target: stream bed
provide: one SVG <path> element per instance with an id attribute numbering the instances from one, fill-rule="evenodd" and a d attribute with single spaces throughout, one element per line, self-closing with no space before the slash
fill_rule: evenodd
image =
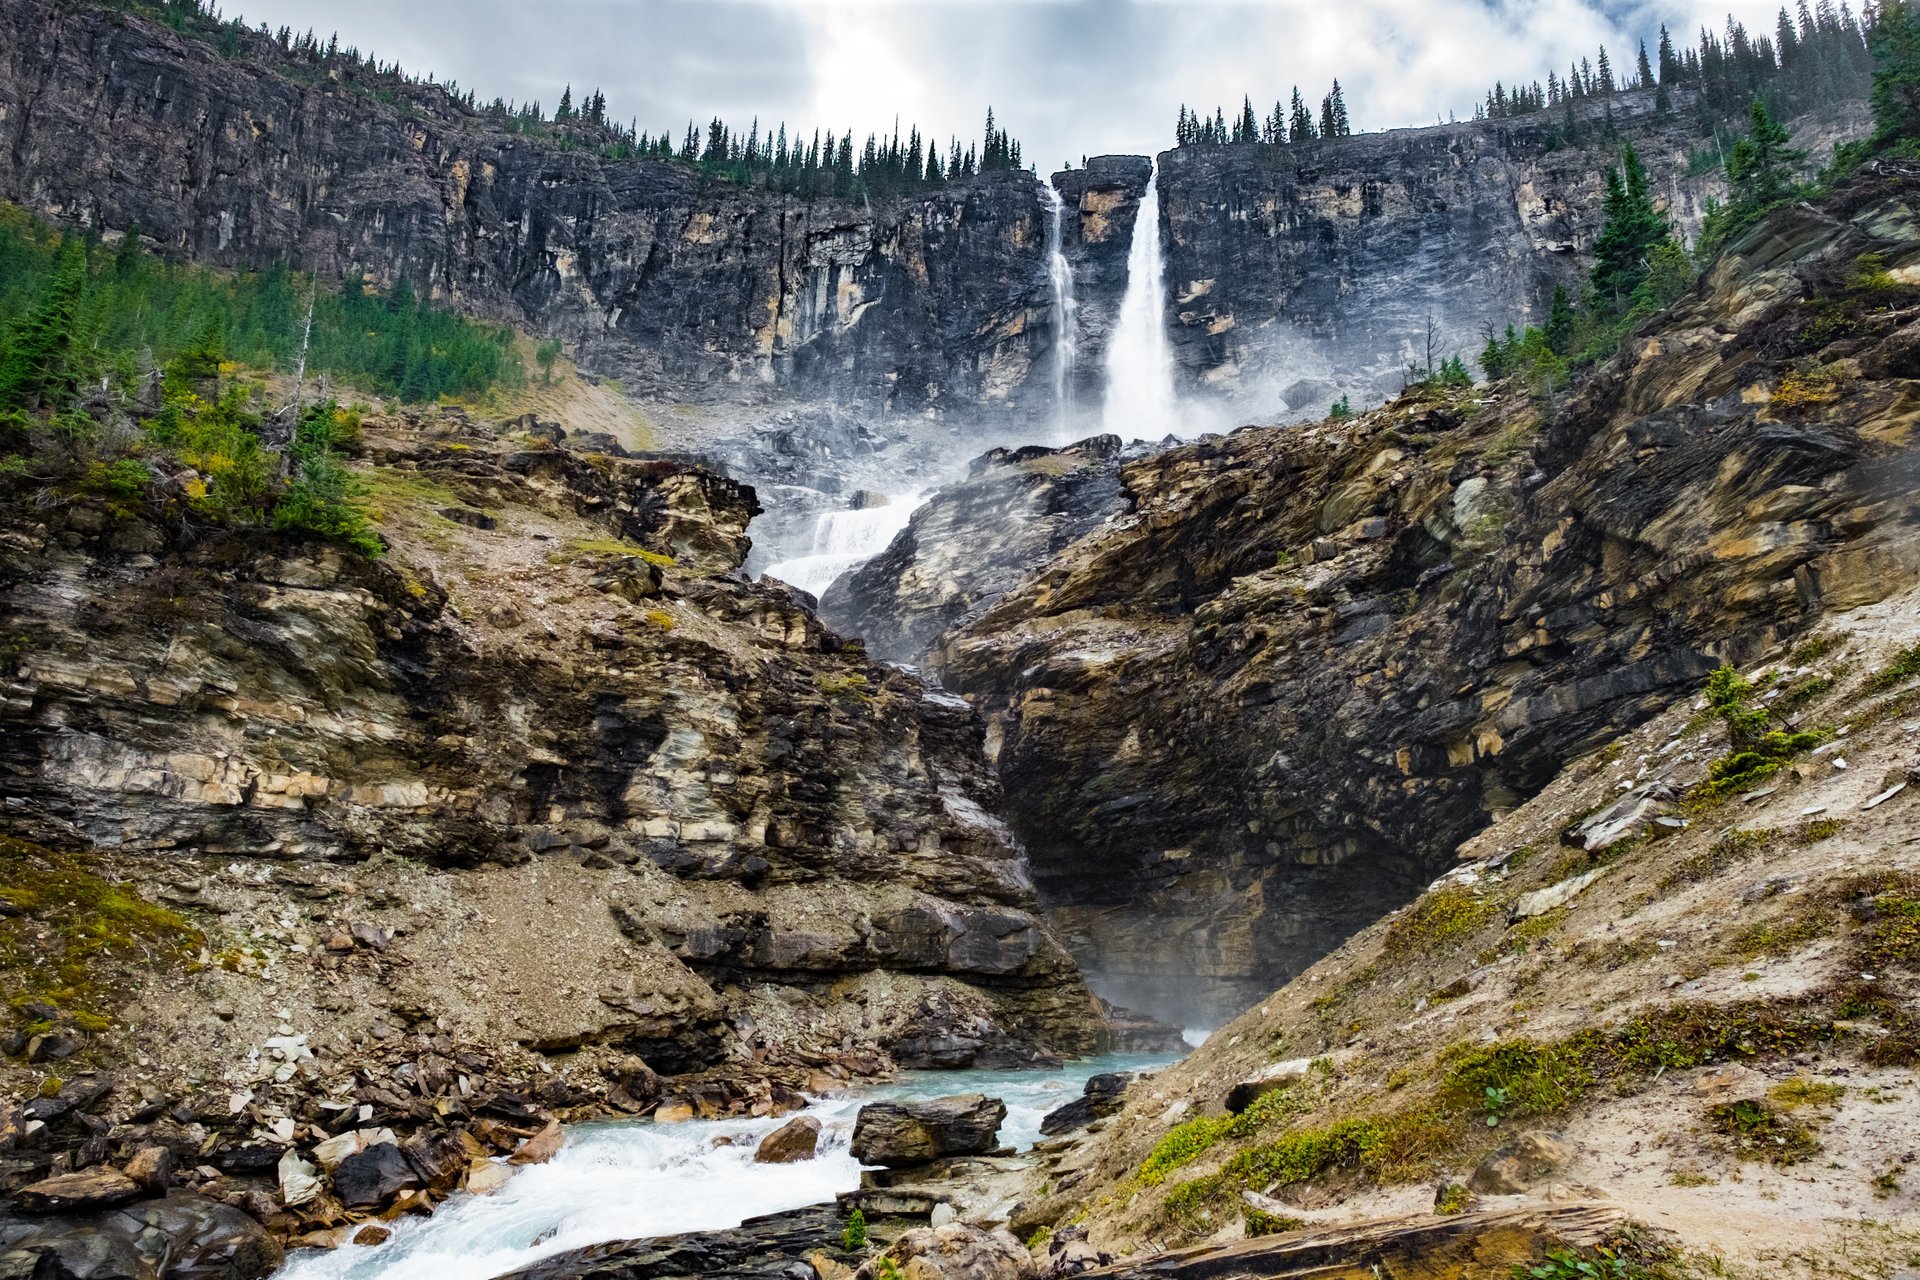
<path id="1" fill-rule="evenodd" d="M 792 1117 L 701 1121 L 659 1126 L 646 1119 L 570 1126 L 567 1144 L 551 1163 L 525 1168 L 493 1195 L 455 1197 L 429 1218 L 407 1218 L 393 1224 L 393 1237 L 381 1246 L 295 1252 L 275 1280 L 487 1280 L 551 1256 L 598 1243 L 737 1226 L 747 1218 L 823 1203 L 857 1186 L 861 1167 L 848 1151 L 853 1121 L 861 1105 L 878 1100 L 923 1099 L 977 1091 L 1004 1100 L 1009 1111 L 1000 1132 L 1002 1145 L 1024 1149 L 1037 1140 L 1043 1115 L 1080 1094 L 1086 1078 L 1103 1072 L 1153 1070 L 1175 1060 L 1169 1056 L 1111 1055 L 1067 1064 L 1055 1070 L 915 1072 L 891 1082 L 816 1101 L 806 1112 L 824 1125 L 819 1154 L 813 1161 L 784 1165 L 754 1163 L 758 1141 Z"/>

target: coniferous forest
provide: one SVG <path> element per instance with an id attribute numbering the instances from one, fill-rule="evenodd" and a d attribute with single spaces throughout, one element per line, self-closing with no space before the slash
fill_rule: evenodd
<path id="1" fill-rule="evenodd" d="M 1623 92 L 1654 89 L 1658 112 L 1674 113 L 1676 89 L 1691 91 L 1690 105 L 1703 135 L 1713 135 L 1726 120 L 1745 116 L 1753 99 L 1765 98 L 1773 115 L 1780 118 L 1866 94 L 1874 65 L 1870 47 L 1877 19 L 1871 5 L 1863 18 L 1843 2 L 1798 0 L 1796 15 L 1781 7 L 1773 35 L 1756 35 L 1729 16 L 1721 34 L 1702 28 L 1693 44 L 1679 44 L 1663 25 L 1650 53 L 1647 40 L 1640 41 L 1631 68 L 1618 67 L 1607 49 L 1528 84 L 1496 83 L 1475 108 L 1474 119 L 1507 119 L 1559 111 L 1551 141 L 1564 146 L 1595 135 L 1594 110 L 1599 112 L 1598 132 L 1609 137 L 1610 99 Z M 1212 116 L 1180 107 L 1174 145 L 1291 144 L 1352 133 L 1343 89 L 1337 79 L 1315 113 L 1296 85 L 1289 104 L 1277 101 L 1265 116 L 1257 115 L 1250 95 L 1236 117 L 1216 108 Z"/>
<path id="2" fill-rule="evenodd" d="M 819 127 L 807 133 L 753 120 L 744 130 L 715 116 L 703 127 L 689 120 L 683 129 L 644 130 L 636 119 L 623 123 L 612 116 L 604 93 L 596 89 L 577 99 L 569 84 L 551 113 L 538 101 L 482 100 L 455 82 L 421 78 L 333 37 L 221 17 L 212 0 L 118 0 L 120 7 L 158 16 L 177 30 L 205 39 L 227 58 L 263 57 L 283 74 L 324 76 L 349 89 L 409 112 L 461 111 L 517 135 L 540 137 L 611 160 L 651 159 L 681 164 L 709 178 L 804 197 L 864 198 L 931 188 L 981 174 L 1024 169 L 1021 146 L 988 110 L 983 136 L 977 143 L 951 138 L 943 145 L 911 124 L 903 135 L 897 120 L 889 133 L 871 133 L 858 145 L 853 131 Z"/>

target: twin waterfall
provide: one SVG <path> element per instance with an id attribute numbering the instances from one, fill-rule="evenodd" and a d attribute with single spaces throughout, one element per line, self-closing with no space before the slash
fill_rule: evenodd
<path id="1" fill-rule="evenodd" d="M 1048 206 L 1048 270 L 1053 292 L 1054 357 L 1053 362 L 1053 385 L 1055 409 L 1054 444 L 1065 445 L 1073 441 L 1074 391 L 1073 381 L 1077 342 L 1077 304 L 1074 293 L 1072 270 L 1063 250 L 1064 201 L 1051 182 L 1042 182 L 1041 187 Z"/>
<path id="2" fill-rule="evenodd" d="M 1157 440 L 1182 431 L 1175 393 L 1175 368 L 1165 323 L 1166 286 L 1162 254 L 1156 165 L 1152 170 L 1133 226 L 1127 281 L 1106 358 L 1106 393 L 1099 429 L 1127 440 Z M 869 500 L 858 510 L 825 511 L 815 518 L 804 544 L 787 547 L 766 573 L 819 597 L 835 580 L 883 552 L 930 494 L 924 487 Z M 1076 419 L 1075 390 L 1079 306 L 1064 242 L 1065 201 L 1050 182 L 1040 182 L 1047 209 L 1047 270 L 1052 292 L 1052 416 L 1046 444 L 1064 447 L 1087 433 Z"/>
<path id="3" fill-rule="evenodd" d="M 1175 368 L 1165 326 L 1165 273 L 1159 233 L 1160 219 L 1155 162 L 1136 217 L 1129 250 L 1127 284 L 1107 354 L 1106 393 L 1101 429 L 1125 440 L 1158 438 L 1178 430 L 1178 414 L 1175 395 Z M 1048 270 L 1053 289 L 1054 355 L 1052 364 L 1055 413 L 1053 443 L 1061 446 L 1074 440 L 1074 377 L 1077 348 L 1077 309 L 1071 268 L 1063 249 L 1064 201 L 1050 182 L 1041 185 L 1048 208 Z"/>
<path id="4" fill-rule="evenodd" d="M 1108 351 L 1106 400 L 1103 415 L 1103 430 L 1121 437 L 1123 441 L 1160 438 L 1179 431 L 1174 388 L 1174 363 L 1165 325 L 1165 273 L 1159 233 L 1160 217 L 1155 163 L 1136 218 L 1129 252 L 1127 285 Z"/>

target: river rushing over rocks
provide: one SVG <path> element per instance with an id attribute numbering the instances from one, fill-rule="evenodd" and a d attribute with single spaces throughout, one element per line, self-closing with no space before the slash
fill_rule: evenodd
<path id="1" fill-rule="evenodd" d="M 461 1196 L 441 1207 L 431 1218 L 400 1219 L 380 1246 L 294 1251 L 279 1276 L 283 1280 L 486 1280 L 592 1245 L 666 1235 L 731 1229 L 751 1218 L 827 1203 L 860 1184 L 861 1167 L 848 1148 L 855 1117 L 867 1102 L 924 1099 L 978 1091 L 1005 1101 L 1008 1113 L 999 1133 L 1002 1146 L 1024 1151 L 1040 1138 L 1042 1117 L 1079 1095 L 1084 1080 L 1102 1073 L 1153 1070 L 1173 1060 L 1163 1055 L 1111 1055 L 1068 1064 L 1057 1070 L 914 1072 L 896 1081 L 819 1100 L 803 1113 L 822 1123 L 819 1151 L 813 1160 L 787 1164 L 755 1162 L 759 1142 L 789 1120 L 777 1117 L 700 1120 L 668 1125 L 645 1121 L 586 1124 L 569 1128 L 567 1143 L 549 1163 L 523 1168 L 493 1194 Z"/>

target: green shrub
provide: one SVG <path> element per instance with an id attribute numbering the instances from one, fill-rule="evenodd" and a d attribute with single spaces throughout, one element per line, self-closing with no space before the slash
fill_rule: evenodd
<path id="1" fill-rule="evenodd" d="M 335 434 L 343 416 L 331 400 L 304 413 L 289 453 L 290 483 L 272 510 L 269 522 L 275 530 L 312 533 L 376 557 L 384 552 L 384 545 L 374 531 L 370 515 L 364 503 L 364 489 L 353 481 L 334 449 Z"/>

